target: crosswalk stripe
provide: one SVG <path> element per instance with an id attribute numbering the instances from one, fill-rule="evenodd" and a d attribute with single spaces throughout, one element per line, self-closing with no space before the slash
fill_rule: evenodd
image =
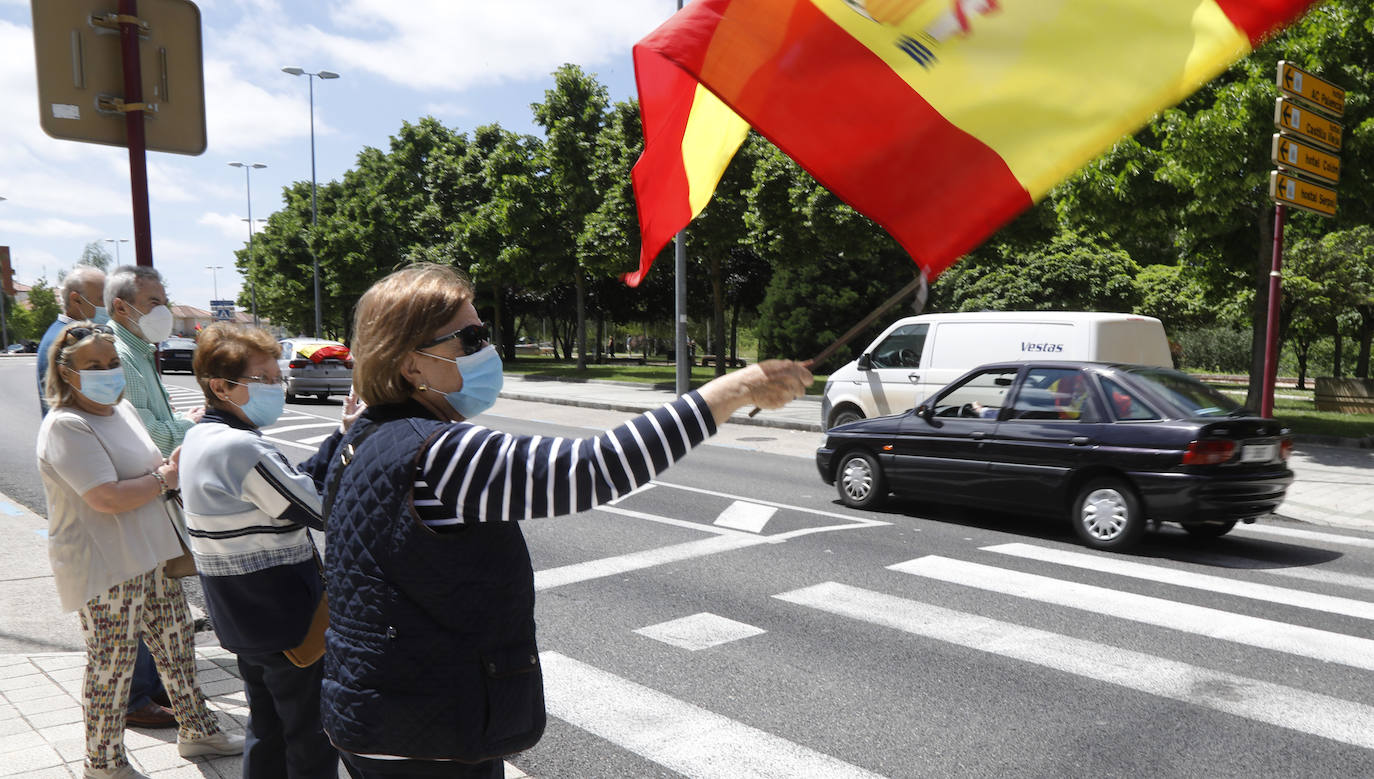
<path id="1" fill-rule="evenodd" d="M 892 570 L 1043 602 L 1252 646 L 1374 671 L 1374 640 L 1228 612 L 1200 606 L 936 556 L 928 556 L 889 566 Z"/>
<path id="2" fill-rule="evenodd" d="M 308 445 L 318 446 L 321 443 L 329 438 L 333 433 L 308 437 L 300 439 L 300 443 Z"/>
<path id="3" fill-rule="evenodd" d="M 768 537 L 747 535 L 742 533 L 733 533 L 693 541 L 537 571 L 534 576 L 536 592 L 598 578 L 606 577 L 665 564 L 773 542 Z"/>
<path id="4" fill-rule="evenodd" d="M 1087 678 L 1368 749 L 1374 748 L 1374 707 L 1316 693 L 1195 666 L 1173 660 L 979 616 L 833 582 L 825 583 L 773 596 L 787 602 Z"/>
<path id="5" fill-rule="evenodd" d="M 617 676 L 556 652 L 544 651 L 540 656 L 544 667 L 546 704 L 549 714 L 687 777 L 774 777 L 782 779 L 801 777 L 824 777 L 831 779 L 880 776 L 848 763 Z"/>
<path id="6" fill-rule="evenodd" d="M 309 423 L 281 426 L 264 429 L 260 432 L 266 434 L 279 435 L 288 432 L 307 429 L 320 428 L 338 427 L 338 422 L 319 421 Z"/>
<path id="7" fill-rule="evenodd" d="M 1267 525 L 1256 525 L 1237 526 L 1236 531 L 1245 534 L 1257 534 L 1316 541 L 1328 543 L 1369 548 L 1374 548 L 1374 539 L 1354 536 Z"/>
<path id="8" fill-rule="evenodd" d="M 1151 565 L 1115 557 L 1108 558 L 1079 552 L 1042 547 L 1021 543 L 1009 543 L 981 548 L 985 551 L 1145 580 L 1344 615 L 1374 621 L 1374 603 L 1360 600 L 1284 588 L 1271 585 L 1230 579 L 1223 577 Z"/>
<path id="9" fill-rule="evenodd" d="M 1331 571 L 1308 565 L 1288 567 L 1266 567 L 1270 564 L 1250 558 L 1216 554 L 1195 553 L 1188 557 L 1188 561 L 1291 578 L 1322 584 L 1374 591 L 1374 578 L 1336 571 Z"/>

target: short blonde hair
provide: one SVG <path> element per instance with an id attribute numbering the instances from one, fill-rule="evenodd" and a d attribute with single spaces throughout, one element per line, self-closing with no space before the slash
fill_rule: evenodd
<path id="1" fill-rule="evenodd" d="M 70 367 L 71 357 L 78 348 L 93 338 L 102 338 L 114 344 L 114 336 L 109 333 L 92 333 L 83 338 L 68 343 L 70 332 L 78 328 L 93 328 L 97 325 L 90 321 L 77 321 L 69 324 L 59 334 L 50 348 L 47 367 L 44 379 L 44 402 L 52 409 L 74 406 L 76 391 L 60 374 L 60 367 Z"/>
<path id="2" fill-rule="evenodd" d="M 401 374 L 401 363 L 405 357 L 431 338 L 434 330 L 452 318 L 463 305 L 473 302 L 474 294 L 472 284 L 462 272 L 452 267 L 430 263 L 419 263 L 394 272 L 374 284 L 360 299 L 355 314 L 352 355 L 354 360 L 353 381 L 355 393 L 371 406 L 404 402 L 415 388 Z"/>
<path id="3" fill-rule="evenodd" d="M 281 354 L 280 344 L 266 331 L 260 328 L 226 322 L 215 322 L 200 332 L 198 338 L 192 368 L 207 405 L 214 408 L 224 408 L 225 404 L 218 399 L 210 388 L 210 380 L 215 378 L 237 380 L 242 377 L 249 361 L 255 356 L 262 355 L 278 359 Z"/>

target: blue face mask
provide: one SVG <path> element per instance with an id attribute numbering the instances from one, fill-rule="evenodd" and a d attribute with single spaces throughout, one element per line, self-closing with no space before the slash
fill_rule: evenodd
<path id="1" fill-rule="evenodd" d="M 464 419 L 470 419 L 489 409 L 496 402 L 503 385 L 503 363 L 494 346 L 488 345 L 474 354 L 452 359 L 423 352 L 419 353 L 438 359 L 453 363 L 457 366 L 463 381 L 462 388 L 454 392 L 444 393 L 447 403 Z"/>
<path id="2" fill-rule="evenodd" d="M 94 308 L 94 313 L 90 319 L 94 324 L 104 324 L 108 323 L 110 319 L 106 307 L 94 304 L 78 292 L 77 294 L 81 297 L 83 301 Z"/>
<path id="3" fill-rule="evenodd" d="M 119 402 L 120 397 L 125 388 L 125 377 L 122 367 L 103 370 L 84 370 L 76 371 L 80 377 L 81 386 L 75 389 L 92 402 L 103 405 L 113 405 Z"/>
<path id="4" fill-rule="evenodd" d="M 227 380 L 233 383 L 248 387 L 249 400 L 239 408 L 253 425 L 260 427 L 267 426 L 276 422 L 284 410 L 285 398 L 284 388 L 281 384 L 271 385 L 258 382 L 244 383 Z"/>

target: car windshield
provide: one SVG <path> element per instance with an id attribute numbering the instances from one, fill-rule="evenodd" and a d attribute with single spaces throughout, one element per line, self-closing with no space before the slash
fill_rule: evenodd
<path id="1" fill-rule="evenodd" d="M 1152 389 L 1183 410 L 1191 417 L 1212 417 L 1234 415 L 1244 411 L 1241 404 L 1214 388 L 1178 371 L 1154 368 L 1137 368 L 1127 372 L 1149 385 Z"/>

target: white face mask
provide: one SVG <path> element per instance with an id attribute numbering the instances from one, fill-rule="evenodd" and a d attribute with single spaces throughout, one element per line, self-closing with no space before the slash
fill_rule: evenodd
<path id="1" fill-rule="evenodd" d="M 132 309 L 141 315 L 137 322 L 137 328 L 145 341 L 155 345 L 166 339 L 171 335 L 173 324 L 173 317 L 169 309 L 164 305 L 157 305 L 145 313 L 140 311 L 133 305 L 129 304 Z"/>

